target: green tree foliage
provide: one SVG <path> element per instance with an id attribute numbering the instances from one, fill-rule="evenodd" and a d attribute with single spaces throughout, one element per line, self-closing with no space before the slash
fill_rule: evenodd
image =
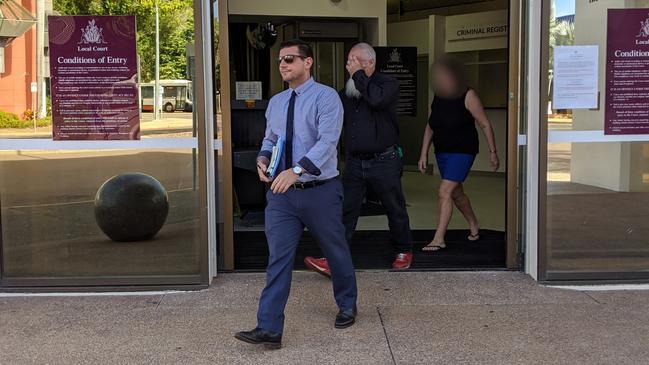
<path id="1" fill-rule="evenodd" d="M 548 91 L 548 100 L 552 98 L 553 87 L 552 81 L 554 69 L 554 48 L 558 46 L 570 46 L 575 44 L 574 29 L 574 23 L 571 23 L 563 21 L 557 21 L 554 1 L 551 1 L 551 8 L 549 34 L 549 74 L 548 76 L 551 86 Z"/>
<path id="2" fill-rule="evenodd" d="M 135 15 L 137 26 L 137 39 L 138 55 L 140 59 L 140 74 L 143 83 L 153 80 L 155 76 L 155 0 L 54 0 L 54 10 L 62 15 Z M 194 43 L 194 28 L 193 5 L 192 0 L 158 0 L 160 19 L 160 79 L 188 79 L 187 71 L 186 46 Z"/>
<path id="3" fill-rule="evenodd" d="M 574 23 L 571 23 L 563 21 L 557 21 L 554 2 L 551 2 L 551 13 L 549 38 L 550 52 L 550 69 L 553 69 L 553 61 L 554 47 L 559 46 L 567 46 L 574 45 Z"/>

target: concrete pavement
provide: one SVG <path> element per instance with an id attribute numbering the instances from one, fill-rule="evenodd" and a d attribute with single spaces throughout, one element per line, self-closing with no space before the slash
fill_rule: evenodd
<path id="1" fill-rule="evenodd" d="M 235 331 L 254 328 L 257 301 L 264 282 L 264 274 L 222 274 L 207 291 L 146 296 L 58 297 L 0 298 L 0 364 L 313 364 L 642 364 L 649 358 L 649 291 L 579 292 L 540 286 L 524 274 L 508 272 L 420 273 L 359 272 L 359 315 L 357 324 L 346 330 L 333 329 L 333 320 L 336 312 L 329 281 L 313 273 L 295 272 L 282 350 L 268 351 L 236 341 L 232 336 Z"/>

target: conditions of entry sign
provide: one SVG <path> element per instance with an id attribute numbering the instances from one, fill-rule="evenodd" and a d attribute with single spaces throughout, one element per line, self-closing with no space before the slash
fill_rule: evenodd
<path id="1" fill-rule="evenodd" d="M 53 140 L 139 140 L 140 136 L 136 46 L 136 25 L 134 16 L 49 16 L 48 21 L 50 56 Z"/>
<path id="2" fill-rule="evenodd" d="M 399 81 L 400 87 L 400 91 L 397 109 L 397 115 L 402 116 L 416 116 L 417 112 L 417 47 L 378 47 L 374 47 L 376 54 L 376 69 L 380 72 L 393 76 Z"/>
<path id="3" fill-rule="evenodd" d="M 649 134 L 649 9 L 608 9 L 606 81 L 605 134 Z"/>

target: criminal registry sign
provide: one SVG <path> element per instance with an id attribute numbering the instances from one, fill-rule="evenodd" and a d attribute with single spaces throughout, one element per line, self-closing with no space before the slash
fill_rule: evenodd
<path id="1" fill-rule="evenodd" d="M 134 16 L 48 16 L 50 59 L 53 136 L 53 140 L 140 140 L 140 134 L 136 45 L 136 24 Z"/>
<path id="2" fill-rule="evenodd" d="M 606 86 L 605 134 L 609 135 L 632 134 L 649 134 L 649 9 L 608 9 L 607 39 Z"/>

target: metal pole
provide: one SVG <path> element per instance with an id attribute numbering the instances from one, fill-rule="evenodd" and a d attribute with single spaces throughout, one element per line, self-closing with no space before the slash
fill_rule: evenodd
<path id="1" fill-rule="evenodd" d="M 160 86 L 159 77 L 159 60 L 160 56 L 159 43 L 159 1 L 155 0 L 155 64 L 155 87 L 154 94 L 155 98 L 154 101 L 155 103 L 154 108 L 155 112 L 154 119 L 157 120 L 161 119 L 161 114 L 160 107 L 162 103 L 160 99 L 161 97 L 159 90 Z"/>
<path id="2" fill-rule="evenodd" d="M 36 116 L 38 111 L 37 110 L 36 102 L 37 98 L 37 94 L 36 92 L 32 92 L 32 106 L 33 124 L 34 132 L 36 132 L 37 127 Z"/>
<path id="3" fill-rule="evenodd" d="M 142 104 L 141 73 L 141 59 L 139 55 L 139 54 L 135 57 L 137 57 L 137 75 L 138 95 L 138 108 L 139 106 L 138 113 L 141 119 L 142 109 Z"/>
<path id="4" fill-rule="evenodd" d="M 197 171 L 196 167 L 197 159 L 197 149 L 192 147 L 192 164 L 193 178 L 193 182 L 192 187 L 195 192 L 197 188 Z M 195 105 L 193 102 L 192 107 L 192 137 L 197 137 L 197 117 Z M 196 95 L 195 86 L 196 82 L 192 81 L 191 84 L 192 96 Z M 194 80 L 195 79 L 194 75 L 191 75 L 191 79 Z M 192 101 L 192 103 L 195 99 L 194 96 Z"/>
<path id="5" fill-rule="evenodd" d="M 34 112 L 40 118 L 44 118 L 46 115 L 46 101 L 44 77 L 45 75 L 44 55 L 45 43 L 45 0 L 36 0 L 37 20 L 36 27 L 37 31 L 36 46 L 37 63 L 36 68 L 36 75 L 37 89 L 36 102 Z"/>

